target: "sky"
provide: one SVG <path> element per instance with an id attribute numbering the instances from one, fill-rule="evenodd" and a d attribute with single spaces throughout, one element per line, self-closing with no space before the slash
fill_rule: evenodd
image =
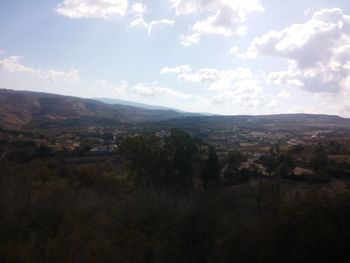
<path id="1" fill-rule="evenodd" d="M 157 0 L 0 0 L 0 88 L 45 92 L 89 98 L 112 98 L 176 108 L 186 111 L 229 115 L 250 114 L 305 113 L 334 114 L 350 118 L 350 5 L 347 0 Z"/>

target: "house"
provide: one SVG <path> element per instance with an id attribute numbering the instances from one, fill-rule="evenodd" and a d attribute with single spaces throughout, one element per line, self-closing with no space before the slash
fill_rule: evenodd
<path id="1" fill-rule="evenodd" d="M 293 175 L 297 176 L 306 175 L 313 175 L 314 173 L 315 172 L 311 170 L 306 168 L 299 167 L 295 167 L 295 169 L 293 171 Z"/>
<path id="2" fill-rule="evenodd" d="M 97 146 L 91 149 L 90 152 L 99 154 L 104 153 L 111 153 L 117 150 L 118 148 L 119 147 L 115 144 L 113 145 L 109 145 Z"/>

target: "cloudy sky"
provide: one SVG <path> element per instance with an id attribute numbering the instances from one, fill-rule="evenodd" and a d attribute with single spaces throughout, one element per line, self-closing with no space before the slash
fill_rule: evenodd
<path id="1" fill-rule="evenodd" d="M 260 114 L 301 112 L 335 114 L 350 117 L 350 0 L 160 0 L 40 0 L 36 1 L 20 0 L 1 0 L 0 5 L 0 88 L 39 91 L 92 98 L 97 97 L 113 98 L 173 107 L 192 112 L 208 112 L 222 114 Z"/>

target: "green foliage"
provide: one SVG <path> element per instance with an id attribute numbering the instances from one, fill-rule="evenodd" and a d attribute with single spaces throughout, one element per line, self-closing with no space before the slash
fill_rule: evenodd
<path id="1" fill-rule="evenodd" d="M 250 178 L 255 176 L 254 172 L 245 168 L 240 168 L 241 164 L 245 159 L 245 158 L 242 153 L 237 151 L 233 151 L 228 154 L 224 170 L 225 171 L 224 176 L 225 179 L 228 184 L 238 184 L 248 182 Z"/>
<path id="2" fill-rule="evenodd" d="M 227 159 L 228 169 L 232 170 L 237 171 L 240 165 L 244 159 L 244 157 L 241 152 L 237 151 L 232 151 L 234 152 L 230 152 Z"/>
<path id="3" fill-rule="evenodd" d="M 296 183 L 284 179 L 294 166 L 295 156 L 290 152 L 285 152 L 275 147 L 261 160 L 275 176 L 271 178 L 256 176 L 254 169 L 242 169 L 241 164 L 245 157 L 239 152 L 231 152 L 225 162 L 225 178 L 229 183 L 208 187 L 203 191 L 195 191 L 192 186 L 193 179 L 201 177 L 206 185 L 219 180 L 220 163 L 215 148 L 207 146 L 183 131 L 173 129 L 168 137 L 162 138 L 151 135 L 144 135 L 127 138 L 120 146 L 120 157 L 125 158 L 126 162 L 118 163 L 111 158 L 101 162 L 81 163 L 64 162 L 64 154 L 56 156 L 44 148 L 30 152 L 35 146 L 30 144 L 18 145 L 18 150 L 30 155 L 24 162 L 20 157 L 0 160 L 0 262 L 168 262 L 262 262 L 308 263 L 313 262 L 349 262 L 350 230 L 350 188 L 346 180 L 337 180 L 337 184 L 330 184 L 331 175 L 340 178 L 349 174 L 347 167 L 329 166 L 325 158 L 327 149 L 317 147 L 304 150 L 319 166 L 314 175 L 302 176 L 297 179 L 307 183 Z"/>
<path id="4" fill-rule="evenodd" d="M 328 163 L 328 158 L 324 148 L 322 145 L 317 145 L 314 150 L 313 155 L 311 161 L 312 167 L 317 170 L 323 168 L 321 167 L 325 167 Z"/>
<path id="5" fill-rule="evenodd" d="M 147 187 L 139 186 L 127 189 L 120 187 L 120 182 L 112 164 L 81 166 L 76 167 L 61 177 L 56 171 L 58 164 L 47 164 L 43 161 L 15 167 L 10 164 L 2 164 L 0 182 L 0 262 L 7 262 L 187 262 L 306 262 L 348 262 L 350 257 L 346 250 L 350 243 L 350 193 L 348 188 L 336 193 L 309 189 L 300 189 L 302 195 L 295 194 L 299 189 L 290 189 L 287 199 L 283 197 L 286 189 L 278 180 L 261 180 L 250 185 L 238 186 L 220 191 L 206 191 L 202 193 L 189 193 L 185 195 L 167 191 L 159 192 Z M 39 171 L 47 176 L 38 176 Z M 83 178 L 90 174 L 89 180 Z"/>
<path id="6" fill-rule="evenodd" d="M 131 170 L 133 174 L 137 176 L 137 180 L 143 183 L 150 184 L 155 184 L 161 180 L 162 164 L 163 159 L 162 154 L 163 148 L 162 143 L 158 137 L 150 135 L 150 136 L 143 135 L 143 136 L 132 137 L 125 140 L 120 147 L 120 151 L 128 156 L 130 159 Z"/>
<path id="7" fill-rule="evenodd" d="M 262 163 L 266 168 L 268 173 L 272 175 L 273 174 L 279 176 L 288 176 L 289 172 L 289 168 L 290 169 L 294 167 L 294 163 L 293 158 L 290 152 L 281 152 L 277 144 L 275 147 L 271 147 L 269 153 L 261 158 Z"/>
<path id="8" fill-rule="evenodd" d="M 194 174 L 198 172 L 199 160 L 199 145 L 197 141 L 193 139 L 190 135 L 183 131 L 174 128 L 171 132 L 170 136 L 166 139 L 163 153 L 166 158 L 166 162 L 165 177 L 174 185 L 176 185 L 183 189 L 187 189 L 191 187 Z"/>
<path id="9" fill-rule="evenodd" d="M 304 147 L 301 145 L 296 145 L 292 147 L 289 152 L 294 155 L 295 155 L 299 156 L 301 153 L 305 151 Z"/>
<path id="10" fill-rule="evenodd" d="M 158 137 L 151 135 L 146 135 L 127 138 L 122 144 L 120 148 L 120 152 L 128 156 L 131 170 L 137 177 L 141 183 L 154 186 L 158 188 L 167 187 L 182 189 L 190 189 L 192 186 L 193 176 L 198 173 L 200 158 L 199 152 L 200 142 L 196 140 L 183 131 L 174 129 L 168 137 L 164 141 Z"/>
<path id="11" fill-rule="evenodd" d="M 204 168 L 202 172 L 202 179 L 204 183 L 212 182 L 214 183 L 218 183 L 220 178 L 220 171 L 221 167 L 220 164 L 216 151 L 214 147 L 210 147 L 209 150 L 208 157 L 205 163 Z"/>

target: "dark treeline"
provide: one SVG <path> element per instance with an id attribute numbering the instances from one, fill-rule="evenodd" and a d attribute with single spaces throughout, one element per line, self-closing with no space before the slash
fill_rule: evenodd
<path id="1" fill-rule="evenodd" d="M 98 163 L 76 164 L 64 164 L 59 157 L 40 149 L 41 154 L 23 159 L 14 157 L 1 161 L 0 180 L 0 262 L 9 262 L 277 262 L 349 262 L 350 230 L 350 188 L 346 185 L 336 190 L 324 184 L 309 184 L 292 181 L 288 172 L 293 165 L 295 155 L 299 155 L 307 150 L 294 148 L 291 152 L 281 153 L 276 148 L 261 159 L 273 177 L 264 180 L 259 172 L 240 168 L 246 157 L 241 152 L 231 152 L 224 159 L 219 158 L 215 148 L 206 144 L 182 131 L 174 130 L 165 139 L 151 135 L 145 135 L 127 138 L 120 146 L 119 153 L 124 160 L 121 164 L 110 160 Z M 307 153 L 312 152 L 310 165 L 322 176 L 328 162 L 323 149 L 316 147 Z"/>

